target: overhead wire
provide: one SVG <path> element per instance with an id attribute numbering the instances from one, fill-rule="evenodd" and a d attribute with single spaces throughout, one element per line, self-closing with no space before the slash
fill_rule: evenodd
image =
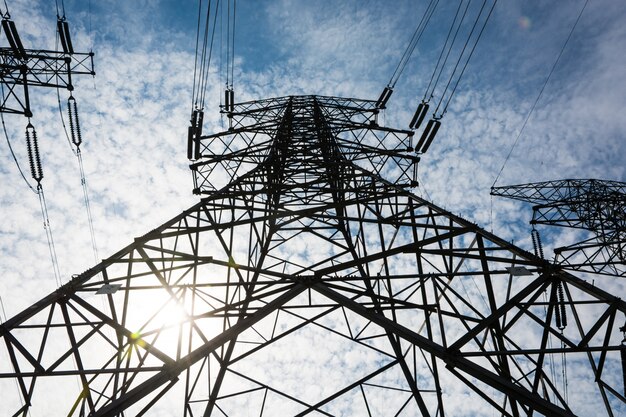
<path id="1" fill-rule="evenodd" d="M 209 0 L 207 10 L 207 15 L 205 21 L 204 33 L 203 37 L 201 57 L 200 60 L 200 76 L 198 88 L 197 93 L 199 97 L 200 102 L 198 104 L 198 96 L 196 96 L 196 109 L 203 109 L 203 101 L 202 92 L 204 91 L 203 84 L 205 79 L 204 75 L 207 64 L 207 45 L 208 31 L 210 19 L 211 0 Z M 209 53 L 210 56 L 210 50 Z"/>
<path id="2" fill-rule="evenodd" d="M 230 45 L 231 41 L 230 34 L 231 28 L 230 30 L 231 21 L 230 14 L 230 10 L 231 0 L 228 0 L 227 7 L 227 40 L 226 63 L 227 66 L 226 71 L 226 88 L 228 89 L 230 85 Z"/>
<path id="3" fill-rule="evenodd" d="M 60 99 L 60 88 L 56 87 L 59 114 L 66 139 L 71 151 L 78 161 L 81 186 L 83 194 L 83 200 L 87 217 L 93 256 L 96 263 L 99 262 L 99 257 L 93 217 L 91 208 L 88 188 L 80 146 L 82 142 L 82 137 L 77 107 L 75 99 L 71 93 L 68 99 L 67 109 L 70 128 L 70 134 L 68 131 L 63 114 L 62 105 Z M 58 49 L 59 37 L 61 36 L 57 30 L 56 35 L 56 42 L 55 49 Z M 64 3 L 62 3 L 63 9 L 63 19 L 65 19 L 65 10 Z M 57 4 L 57 18 L 59 18 L 58 13 L 58 1 Z"/>
<path id="4" fill-rule="evenodd" d="M 460 0 L 453 20 L 449 30 L 443 47 L 439 56 L 423 98 L 423 101 L 427 101 L 432 98 L 439 79 L 442 73 L 455 41 L 462 23 L 469 7 L 470 1 L 466 2 L 466 7 L 451 43 L 449 47 L 447 47 L 451 35 L 456 23 L 458 16 L 463 4 L 464 0 Z M 439 65 L 446 49 L 448 52 L 440 68 Z M 440 71 L 434 84 L 432 83 L 439 67 Z M 432 86 L 432 92 L 431 89 L 431 84 Z"/>
<path id="5" fill-rule="evenodd" d="M 376 102 L 374 106 L 378 109 L 385 109 L 386 105 L 392 94 L 396 84 L 399 78 L 404 71 L 408 63 L 432 16 L 440 0 L 430 0 L 430 1 L 411 38 L 408 45 L 394 71 L 389 81 Z"/>
<path id="6" fill-rule="evenodd" d="M 234 77 L 235 55 L 235 44 L 236 22 L 236 8 L 237 0 L 233 0 L 233 8 L 232 35 L 231 46 L 232 50 L 231 57 L 231 63 L 230 90 L 234 89 Z"/>
<path id="7" fill-rule="evenodd" d="M 54 242 L 52 230 L 50 222 L 46 200 L 42 185 L 39 183 L 37 186 L 38 194 L 42 216 L 44 229 L 45 228 L 49 251 L 51 258 L 56 285 L 60 287 L 62 283 L 61 275 L 58 260 L 55 243 Z"/>
<path id="8" fill-rule="evenodd" d="M 37 190 L 31 184 L 26 177 L 19 163 L 12 146 L 9 137 L 6 127 L 3 115 L 3 112 L 0 112 L 0 118 L 2 122 L 3 129 L 6 141 L 11 154 L 20 175 L 26 184 L 33 193 L 37 194 Z"/>
<path id="9" fill-rule="evenodd" d="M 474 39 L 473 36 L 480 21 L 488 0 L 483 0 L 482 4 L 453 68 L 450 73 L 449 79 L 441 95 L 434 111 L 419 139 L 415 148 L 416 153 L 425 153 L 433 142 L 441 125 L 441 119 L 446 112 L 480 40 L 487 24 L 498 1 L 494 0 L 478 34 Z M 426 116 L 430 107 L 429 101 L 434 95 L 435 89 L 444 70 L 466 16 L 471 0 L 468 1 L 457 26 L 456 22 L 462 5 L 462 0 L 458 7 L 441 52 L 423 99 L 419 104 L 409 124 L 409 128 L 413 130 L 420 128 L 422 122 Z M 473 46 L 466 56 L 466 50 L 473 38 Z M 456 24 L 456 31 L 450 43 L 450 36 Z M 447 50 L 446 56 L 443 62 L 439 66 L 443 53 Z M 444 107 L 442 113 L 437 114 L 443 103 Z M 438 73 L 433 85 L 433 77 Z M 463 63 L 459 72 L 459 66 Z"/>
<path id="10" fill-rule="evenodd" d="M 199 0 L 198 5 L 198 12 L 197 27 L 195 49 L 194 68 L 191 104 L 192 110 L 196 104 L 195 100 L 196 96 L 196 81 L 198 70 L 198 52 L 200 32 L 200 28 L 202 8 L 202 0 Z"/>
<path id="11" fill-rule="evenodd" d="M 430 1 L 411 38 L 408 45 L 403 54 L 390 79 L 387 86 L 392 89 L 394 88 L 399 78 L 404 71 L 408 63 L 432 16 L 440 0 L 430 0 Z"/>
<path id="12" fill-rule="evenodd" d="M 441 118 L 445 112 L 455 92 L 467 66 L 472 56 L 489 19 L 498 0 L 494 0 L 488 15 L 484 22 L 480 32 L 476 39 L 472 48 L 459 75 L 457 77 L 453 89 L 448 98 L 441 114 L 437 117 L 437 113 L 440 107 L 443 102 L 450 85 L 454 79 L 458 68 L 463 59 L 465 52 L 484 10 L 487 0 L 483 0 L 481 7 L 473 24 L 470 32 L 466 40 L 448 81 L 442 93 L 438 104 L 433 114 L 435 118 Z"/>
<path id="13" fill-rule="evenodd" d="M 8 7 L 7 2 L 8 1 L 4 0 L 4 5 L 6 10 L 7 11 L 2 13 L 2 17 L 7 18 L 7 19 L 10 18 L 9 8 Z"/>
<path id="14" fill-rule="evenodd" d="M 213 28 L 211 32 L 211 38 L 209 50 L 208 57 L 205 70 L 203 74 L 204 76 L 203 83 L 203 87 L 201 101 L 201 108 L 204 108 L 206 94 L 208 86 L 208 79 L 210 71 L 210 67 L 212 56 L 212 52 L 214 43 L 216 27 L 219 5 L 220 1 L 217 0 L 217 2 L 213 19 Z M 207 21 L 209 17 L 207 13 Z"/>
<path id="15" fill-rule="evenodd" d="M 588 3 L 588 0 L 586 0 L 577 17 L 562 47 L 543 84 L 538 94 L 524 120 L 515 140 L 512 145 L 491 187 L 494 188 L 501 175 L 515 148 L 520 139 L 525 128 L 541 97 L 560 59 L 576 28 Z"/>
<path id="16" fill-rule="evenodd" d="M 61 16 L 59 13 L 59 4 L 58 0 L 55 0 L 57 18 L 61 18 Z M 64 0 L 61 0 L 62 6 L 62 19 L 65 19 L 65 9 Z"/>

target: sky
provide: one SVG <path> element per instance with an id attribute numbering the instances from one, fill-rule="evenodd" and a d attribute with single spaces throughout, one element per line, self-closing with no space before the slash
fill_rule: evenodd
<path id="1" fill-rule="evenodd" d="M 510 150 L 585 1 L 573 0 L 559 2 L 514 0 L 499 2 L 444 118 L 437 138 L 419 164 L 420 185 L 414 192 L 530 251 L 530 206 L 490 197 L 489 190 L 509 155 L 496 185 L 506 185 L 566 178 L 593 178 L 626 181 L 626 118 L 622 117 L 626 106 L 626 7 L 621 1 L 603 0 L 589 2 L 514 150 Z M 74 96 L 77 100 L 84 142 L 82 150 L 99 255 L 103 259 L 196 202 L 186 155 L 186 137 L 191 107 L 197 2 L 145 0 L 64 1 L 75 51 L 94 51 L 96 76 L 76 77 Z M 300 94 L 315 94 L 376 99 L 388 81 L 426 7 L 426 1 L 304 1 L 238 1 L 234 83 L 236 101 Z M 23 183 L 5 140 L 0 140 L 0 217 L 0 293 L 7 316 L 13 316 L 56 288 L 37 196 Z M 56 89 L 31 89 L 32 122 L 39 136 L 50 222 L 63 281 L 95 264 L 77 162 L 68 144 L 59 113 Z M 445 36 L 453 2 L 439 6 L 400 79 L 381 120 L 388 126 L 405 128 L 424 93 Z M 7 5 L 26 48 L 55 49 L 55 1 L 9 0 Z M 217 60 L 207 93 L 204 133 L 217 132 L 225 127 L 218 111 L 224 84 Z M 8 136 L 23 170 L 29 171 L 23 137 L 27 120 L 22 116 L 4 115 Z M 574 243 L 579 233 L 540 229 L 549 257 L 552 247 Z M 604 285 L 611 293 L 625 295 L 623 283 L 606 277 Z M 69 92 L 59 91 L 64 107 Z"/>

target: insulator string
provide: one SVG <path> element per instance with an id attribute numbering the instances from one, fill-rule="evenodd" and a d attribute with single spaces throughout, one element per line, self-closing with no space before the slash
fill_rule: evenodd
<path id="1" fill-rule="evenodd" d="M 565 304 L 563 288 L 563 285 L 561 281 L 559 281 L 557 289 L 558 302 L 558 306 L 559 306 L 562 324 L 562 326 L 561 330 L 563 330 L 566 326 L 567 328 L 567 318 Z"/>
<path id="2" fill-rule="evenodd" d="M 534 249 L 535 255 L 545 260 L 542 244 L 539 233 L 534 227 L 531 231 L 531 237 Z"/>
<path id="3" fill-rule="evenodd" d="M 39 153 L 38 141 L 36 132 L 32 124 L 29 122 L 25 131 L 25 135 L 30 168 L 32 178 L 39 184 L 43 178 L 43 174 L 41 161 Z"/>

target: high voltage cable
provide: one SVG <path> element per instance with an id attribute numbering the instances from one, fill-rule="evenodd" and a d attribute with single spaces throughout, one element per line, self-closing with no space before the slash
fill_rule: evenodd
<path id="1" fill-rule="evenodd" d="M 211 1 L 209 0 L 207 8 L 207 14 L 205 19 L 204 36 L 203 35 L 202 51 L 200 61 L 200 77 L 198 89 L 198 93 L 200 96 L 200 106 L 196 101 L 196 106 L 202 109 L 204 107 L 203 98 L 203 94 L 204 88 L 203 88 L 205 77 L 205 69 L 208 73 L 208 71 L 206 63 L 207 59 L 207 43 L 208 33 L 210 21 Z M 210 58 L 211 51 L 209 48 L 209 62 Z"/>
<path id="2" fill-rule="evenodd" d="M 213 28 L 211 32 L 211 39 L 209 49 L 208 57 L 206 57 L 206 66 L 203 72 L 201 102 L 201 108 L 204 108 L 206 94 L 208 83 L 208 78 L 210 71 L 210 65 L 212 56 L 212 52 L 214 41 L 216 27 L 217 17 L 220 2 L 221 1 L 217 0 L 213 21 Z M 209 0 L 209 9 L 207 12 L 207 23 L 206 27 L 208 30 L 209 22 L 208 24 L 211 3 Z M 207 34 L 205 34 L 205 50 L 206 48 L 206 40 Z"/>
<path id="3" fill-rule="evenodd" d="M 85 206 L 94 260 L 97 264 L 99 258 L 93 218 L 91 209 L 87 183 L 80 146 L 82 141 L 81 137 L 81 133 L 76 104 L 76 102 L 70 92 L 70 99 L 68 99 L 68 111 L 70 130 L 72 138 L 70 139 L 63 114 L 60 98 L 60 88 L 56 87 L 59 113 L 64 133 L 71 151 L 78 161 L 81 186 L 83 193 L 83 202 Z M 57 30 L 56 42 L 55 49 L 58 49 L 59 33 Z M 65 19 L 65 9 L 63 3 L 63 13 Z M 57 18 L 58 16 L 58 2 L 57 4 Z"/>
<path id="4" fill-rule="evenodd" d="M 430 94 L 428 93 L 435 77 L 438 68 L 449 41 L 450 36 L 455 26 L 457 18 L 462 6 L 464 0 L 460 0 L 459 5 L 455 14 L 454 18 L 447 35 L 446 40 L 440 54 L 423 98 L 424 101 L 429 100 L 433 94 L 444 67 L 450 54 L 453 45 L 455 40 L 458 33 L 458 28 L 453 39 L 451 43 L 443 63 L 440 68 L 439 74 Z M 463 21 L 469 5 L 469 0 L 468 2 L 463 15 L 461 19 L 461 23 Z M 459 26 L 460 29 L 460 23 Z"/>
<path id="5" fill-rule="evenodd" d="M 588 0 L 586 0 L 577 17 L 555 61 L 549 72 L 547 77 L 542 86 L 521 127 L 515 140 L 507 156 L 492 185 L 492 189 L 495 186 L 503 171 L 527 124 L 547 85 L 563 53 L 588 3 Z"/>
<path id="6" fill-rule="evenodd" d="M 231 46 L 232 50 L 231 59 L 231 73 L 230 82 L 231 80 L 230 88 L 233 89 L 234 87 L 234 76 L 235 54 L 235 36 L 236 30 L 235 32 L 236 26 L 236 5 L 237 1 L 233 0 L 233 18 L 232 27 L 233 25 L 232 34 L 232 42 Z"/>
<path id="7" fill-rule="evenodd" d="M 473 35 L 488 0 L 483 0 L 481 7 L 470 32 L 462 49 L 458 59 L 448 81 L 434 112 L 435 118 L 439 109 L 454 78 L 459 65 L 463 59 L 467 47 Z M 480 39 L 488 21 L 497 3 L 497 0 L 494 1 L 479 33 L 461 71 L 447 100 L 443 110 L 439 117 L 441 118 L 445 113 L 450 102 L 457 88 L 459 83 L 470 60 Z"/>
<path id="8" fill-rule="evenodd" d="M 479 42 L 498 0 L 494 0 L 478 34 L 475 38 L 473 45 L 466 58 L 466 50 L 473 38 L 474 33 L 483 15 L 488 0 L 483 0 L 479 11 L 451 72 L 447 83 L 440 97 L 435 110 L 418 140 L 414 149 L 416 153 L 424 153 L 429 149 L 441 126 L 441 120 L 447 109 L 454 95 Z M 461 0 L 456 12 L 445 41 L 422 100 L 419 104 L 409 124 L 409 128 L 413 130 L 419 129 L 430 108 L 430 100 L 434 95 L 437 86 L 445 68 L 468 11 L 471 0 L 467 2 L 462 15 L 457 25 L 458 16 L 464 0 Z M 443 111 L 438 115 L 440 107 L 444 104 Z M 454 30 L 454 36 L 450 42 L 450 36 Z M 459 67 L 465 61 L 459 73 Z M 445 52 L 445 60 L 441 61 Z"/>
<path id="9" fill-rule="evenodd" d="M 43 222 L 44 228 L 46 232 L 49 250 L 53 267 L 53 271 L 55 278 L 56 284 L 60 287 L 62 283 L 61 275 L 54 241 L 48 213 L 47 205 L 44 193 L 43 188 L 39 183 L 37 187 Z"/>
<path id="10" fill-rule="evenodd" d="M 195 51 L 192 97 L 192 110 L 202 110 L 204 109 L 209 82 L 210 69 L 213 56 L 212 52 L 215 41 L 215 36 L 217 25 L 217 19 L 221 9 L 221 5 L 220 0 L 213 2 L 209 0 L 206 9 L 206 14 L 204 18 L 204 25 L 202 25 L 203 19 L 202 20 L 203 10 L 202 1 L 199 2 Z M 204 30 L 202 32 L 202 26 L 204 26 Z"/>
<path id="11" fill-rule="evenodd" d="M 200 31 L 201 14 L 202 6 L 202 0 L 199 0 L 198 7 L 198 14 L 197 27 L 196 38 L 195 51 L 194 68 L 193 77 L 192 96 L 192 100 L 191 104 L 192 110 L 196 104 L 195 100 L 196 94 L 196 81 L 198 70 L 198 51 Z"/>
<path id="12" fill-rule="evenodd" d="M 13 149 L 7 132 L 5 123 L 3 115 L 3 112 L 0 112 L 0 118 L 2 122 L 3 129 L 6 141 L 13 159 L 18 170 L 21 176 L 26 184 L 33 193 L 37 194 L 37 190 L 33 187 L 27 179 L 18 161 Z"/>
<path id="13" fill-rule="evenodd" d="M 413 52 L 432 16 L 440 0 L 430 0 L 430 1 L 419 23 L 414 32 L 408 45 L 391 77 L 387 86 L 393 89 L 400 76 L 403 72 Z"/>

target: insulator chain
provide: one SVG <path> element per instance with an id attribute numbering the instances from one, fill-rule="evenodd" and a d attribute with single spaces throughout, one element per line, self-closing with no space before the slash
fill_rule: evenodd
<path id="1" fill-rule="evenodd" d="M 562 332 L 567 326 L 567 315 L 565 306 L 563 285 L 560 280 L 557 285 L 557 304 L 555 307 L 555 317 L 556 325 Z"/>
<path id="2" fill-rule="evenodd" d="M 28 154 L 32 178 L 39 184 L 43 178 L 43 174 L 41 161 L 39 153 L 38 143 L 37 136 L 35 129 L 29 121 L 25 131 Z"/>
<path id="3" fill-rule="evenodd" d="M 68 100 L 68 111 L 70 130 L 72 142 L 78 149 L 82 142 L 82 138 L 79 119 L 78 114 L 76 101 L 73 96 L 70 96 Z"/>
<path id="4" fill-rule="evenodd" d="M 545 260 L 544 256 L 542 244 L 539 233 L 534 227 L 531 231 L 531 237 L 535 255 Z"/>

